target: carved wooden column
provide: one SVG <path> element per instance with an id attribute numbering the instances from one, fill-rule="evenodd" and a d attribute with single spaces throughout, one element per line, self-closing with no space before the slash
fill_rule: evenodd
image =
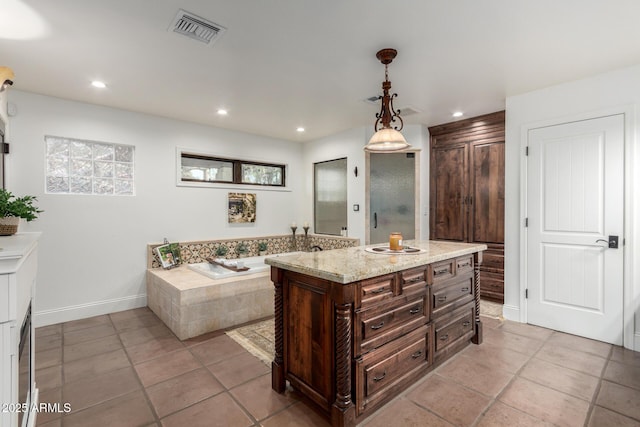
<path id="1" fill-rule="evenodd" d="M 351 398 L 351 349 L 352 343 L 351 339 L 352 317 L 351 311 L 352 303 L 345 303 L 335 305 L 335 347 L 336 399 L 332 406 L 332 427 L 339 427 L 350 426 L 355 424 L 355 407 Z"/>
<path id="2" fill-rule="evenodd" d="M 274 305 L 275 321 L 275 355 L 272 364 L 272 389 L 280 393 L 284 393 L 286 386 L 286 382 L 284 374 L 283 353 L 284 355 L 284 321 L 283 310 L 284 306 L 283 283 L 283 275 L 281 270 L 271 266 L 271 279 L 274 284 L 275 290 Z"/>
<path id="3" fill-rule="evenodd" d="M 482 251 L 477 251 L 479 252 L 474 253 L 474 286 L 475 308 L 475 326 L 476 332 L 471 341 L 475 344 L 482 344 L 482 324 L 480 318 L 480 267 L 482 263 Z"/>

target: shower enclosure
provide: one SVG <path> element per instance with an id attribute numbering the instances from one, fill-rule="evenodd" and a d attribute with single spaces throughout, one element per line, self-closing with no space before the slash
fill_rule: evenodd
<path id="1" fill-rule="evenodd" d="M 401 232 L 404 240 L 416 238 L 418 226 L 416 222 L 416 208 L 419 204 L 418 196 L 419 190 L 416 179 L 418 175 L 418 159 L 415 152 L 404 152 L 400 153 L 368 153 L 369 189 L 369 203 L 367 235 L 366 239 L 368 244 L 389 242 L 390 232 Z"/>

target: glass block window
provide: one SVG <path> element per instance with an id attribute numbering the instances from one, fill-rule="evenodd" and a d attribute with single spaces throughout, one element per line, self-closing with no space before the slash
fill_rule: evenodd
<path id="1" fill-rule="evenodd" d="M 80 140 L 51 136 L 45 136 L 46 152 L 46 173 L 45 192 L 51 194 L 122 195 L 134 195 L 134 146 Z"/>
<path id="2" fill-rule="evenodd" d="M 181 153 L 180 178 L 182 182 L 202 182 L 240 184 L 285 187 L 285 165 L 255 162 L 237 159 L 220 158 L 196 154 Z"/>

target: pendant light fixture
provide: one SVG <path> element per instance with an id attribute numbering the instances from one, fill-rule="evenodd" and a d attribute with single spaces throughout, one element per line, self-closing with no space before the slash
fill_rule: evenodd
<path id="1" fill-rule="evenodd" d="M 388 78 L 388 66 L 396 56 L 398 52 L 394 49 L 388 48 L 378 51 L 376 56 L 385 66 L 385 81 L 382 83 L 383 95 L 378 97 L 381 101 L 381 108 L 380 113 L 375 114 L 377 119 L 374 126 L 375 132 L 369 142 L 364 148 L 365 151 L 376 152 L 388 152 L 399 151 L 411 147 L 400 132 L 403 127 L 403 122 L 400 116 L 400 110 L 395 110 L 393 106 L 393 98 L 397 96 L 396 92 L 390 96 L 391 83 Z M 400 125 L 392 126 L 390 125 L 398 121 Z"/>

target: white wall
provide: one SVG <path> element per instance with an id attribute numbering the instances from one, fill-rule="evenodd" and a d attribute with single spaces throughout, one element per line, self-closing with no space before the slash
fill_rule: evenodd
<path id="1" fill-rule="evenodd" d="M 8 99 L 17 106 L 18 114 L 11 118 L 11 153 L 7 157 L 7 187 L 18 195 L 37 195 L 39 208 L 46 210 L 37 221 L 21 225 L 21 231 L 42 231 L 35 317 L 37 326 L 146 305 L 145 276 L 147 243 L 160 242 L 165 237 L 172 241 L 180 241 L 285 234 L 292 219 L 300 217 L 303 186 L 302 148 L 300 144 L 167 119 L 12 90 Z M 45 135 L 50 135 L 131 145 L 135 146 L 135 196 L 89 196 L 44 194 L 44 175 Z M 269 191 L 235 187 L 230 189 L 176 187 L 176 146 L 215 153 L 219 155 L 288 164 L 287 178 L 289 191 Z M 228 225 L 227 220 L 227 195 L 229 191 L 257 192 L 257 222 L 250 225 Z"/>
<path id="2" fill-rule="evenodd" d="M 7 104 L 7 98 L 9 89 L 4 90 L 6 91 L 0 92 L 0 122 L 6 123 L 5 124 L 6 129 L 7 127 L 7 133 L 8 131 L 8 125 Z"/>
<path id="3" fill-rule="evenodd" d="M 347 157 L 347 188 L 348 230 L 349 236 L 359 238 L 363 245 L 365 241 L 366 188 L 365 153 L 363 149 L 373 133 L 373 126 L 352 129 L 305 144 L 303 160 L 303 170 L 311 172 L 305 174 L 304 201 L 302 209 L 302 216 L 297 222 L 309 221 L 313 225 L 313 163 Z M 429 185 L 429 138 L 428 129 L 422 125 L 405 125 L 402 132 L 408 142 L 416 149 L 422 149 L 419 156 L 420 162 L 420 210 L 421 228 L 420 239 L 428 239 L 429 233 L 428 225 Z M 353 204 L 357 204 L 361 207 L 358 212 L 353 211 Z M 354 167 L 358 167 L 358 177 L 354 173 Z"/>
<path id="4" fill-rule="evenodd" d="M 526 322 L 525 302 L 521 286 L 521 236 L 524 214 L 521 209 L 521 163 L 523 159 L 525 142 L 520 132 L 538 122 L 553 120 L 559 122 L 598 116 L 616 111 L 629 113 L 626 118 L 628 150 L 625 154 L 627 171 L 625 234 L 626 239 L 625 278 L 625 346 L 640 351 L 640 269 L 636 259 L 640 251 L 640 200 L 632 195 L 640 189 L 640 151 L 637 147 L 640 137 L 640 65 L 560 85 L 506 99 L 506 167 L 505 268 L 505 318 Z"/>

